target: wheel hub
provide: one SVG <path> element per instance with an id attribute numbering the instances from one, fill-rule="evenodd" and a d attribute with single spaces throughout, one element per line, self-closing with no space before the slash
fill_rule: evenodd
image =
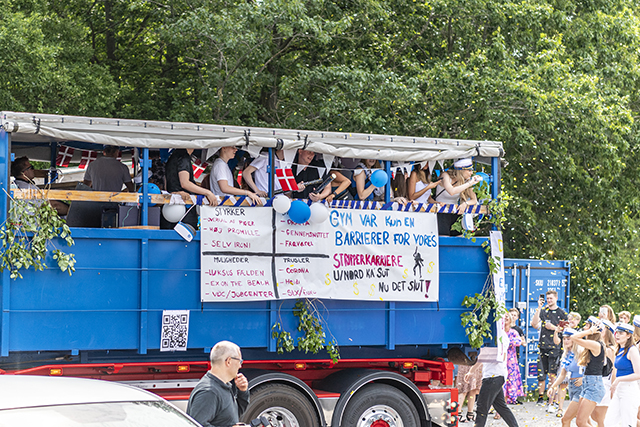
<path id="1" fill-rule="evenodd" d="M 267 418 L 270 422 L 272 426 L 283 427 L 301 427 L 297 419 L 293 413 L 287 409 L 282 407 L 271 407 L 260 413 L 259 417 L 263 416 Z"/>
<path id="2" fill-rule="evenodd" d="M 397 411 L 391 407 L 386 405 L 376 405 L 367 409 L 361 416 L 357 425 L 357 427 L 403 427 L 402 420 Z"/>

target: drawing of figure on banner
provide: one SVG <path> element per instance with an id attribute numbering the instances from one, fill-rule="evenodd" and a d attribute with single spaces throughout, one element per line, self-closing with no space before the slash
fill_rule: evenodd
<path id="1" fill-rule="evenodd" d="M 424 261 L 421 255 L 418 251 L 418 246 L 416 246 L 416 249 L 413 256 L 414 256 L 414 261 L 415 263 L 413 269 L 414 276 L 416 276 L 416 269 L 420 270 L 419 271 L 420 278 L 422 278 L 422 267 L 424 263 Z"/>

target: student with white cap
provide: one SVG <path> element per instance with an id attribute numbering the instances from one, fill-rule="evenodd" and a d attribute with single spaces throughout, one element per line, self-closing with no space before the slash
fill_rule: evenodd
<path id="1" fill-rule="evenodd" d="M 459 205 L 458 214 L 462 214 L 467 207 L 477 204 L 477 197 L 472 187 L 483 179 L 479 176 L 473 176 L 473 163 L 471 158 L 464 158 L 454 162 L 453 168 L 442 173 L 442 178 L 435 191 L 435 201 L 439 203 Z M 440 235 L 459 235 L 459 233 L 451 232 L 451 226 L 457 221 L 458 215 L 454 214 L 442 214 L 438 213 L 438 226 Z"/>
<path id="2" fill-rule="evenodd" d="M 589 419 L 592 415 L 596 406 L 604 397 L 605 391 L 602 376 L 603 365 L 605 356 L 605 348 L 601 336 L 601 327 L 598 319 L 592 316 L 590 316 L 583 330 L 576 333 L 571 336 L 573 343 L 581 346 L 584 350 L 581 354 L 578 361 L 579 366 L 584 367 L 583 374 L 583 387 L 580 395 L 580 399 L 576 419 L 576 423 L 578 427 L 589 427 Z M 594 418 L 600 427 L 604 425 L 602 420 Z"/>
<path id="3" fill-rule="evenodd" d="M 570 328 L 566 328 L 562 332 L 564 351 L 561 362 L 561 366 L 555 381 L 547 390 L 547 394 L 550 399 L 554 395 L 565 379 L 569 379 L 568 390 L 570 403 L 562 416 L 562 427 L 569 427 L 572 421 L 576 416 L 578 411 L 580 396 L 582 389 L 582 373 L 578 361 L 580 354 L 580 347 L 571 340 L 571 336 L 578 332 L 574 329 Z"/>
<path id="4" fill-rule="evenodd" d="M 611 400 L 605 421 L 605 425 L 612 427 L 623 426 L 621 427 L 634 426 L 636 423 L 637 415 L 640 404 L 640 389 L 638 385 L 638 380 L 640 380 L 640 352 L 634 344 L 633 339 L 634 329 L 632 325 L 622 323 L 617 325 L 615 332 L 615 338 L 617 346 L 615 363 L 616 373 L 611 385 Z"/>

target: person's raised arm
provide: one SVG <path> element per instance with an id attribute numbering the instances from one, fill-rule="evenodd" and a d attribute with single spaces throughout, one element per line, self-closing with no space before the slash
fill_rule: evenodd
<path id="1" fill-rule="evenodd" d="M 592 340 L 585 339 L 586 336 L 594 333 L 598 331 L 597 326 L 593 326 L 589 329 L 580 331 L 576 333 L 571 336 L 571 340 L 576 344 L 582 347 L 587 350 L 591 351 L 592 355 L 596 357 L 599 356 L 602 350 L 602 346 L 600 342 Z"/>
<path id="2" fill-rule="evenodd" d="M 531 322 L 531 326 L 536 329 L 540 329 L 540 319 L 542 308 L 544 304 L 544 300 L 545 299 L 541 298 L 538 301 L 538 308 L 535 310 L 534 315 Z"/>
<path id="3" fill-rule="evenodd" d="M 474 176 L 468 181 L 466 183 L 455 186 L 452 185 L 451 177 L 446 173 L 442 174 L 442 178 L 443 177 L 442 181 L 442 185 L 447 192 L 452 196 L 461 193 L 468 188 L 471 187 L 481 181 L 483 179 L 477 175 Z"/>
<path id="4" fill-rule="evenodd" d="M 181 187 L 190 193 L 202 195 L 206 196 L 211 206 L 216 206 L 218 203 L 217 197 L 210 191 L 197 185 L 190 181 L 190 175 L 188 171 L 179 171 L 178 175 Z"/>

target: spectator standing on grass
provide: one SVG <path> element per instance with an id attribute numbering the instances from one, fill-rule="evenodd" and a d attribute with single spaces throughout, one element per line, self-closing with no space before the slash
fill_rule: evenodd
<path id="1" fill-rule="evenodd" d="M 517 397 L 524 397 L 523 385 L 516 350 L 523 342 L 520 335 L 516 330 L 511 328 L 511 323 L 512 319 L 510 314 L 505 317 L 505 330 L 509 339 L 509 345 L 507 353 L 507 366 L 508 376 L 504 388 L 507 404 L 518 404 Z"/>
<path id="2" fill-rule="evenodd" d="M 544 405 L 544 394 L 547 374 L 551 384 L 555 379 L 558 362 L 561 355 L 561 346 L 554 343 L 553 336 L 560 321 L 567 321 L 567 313 L 557 305 L 558 293 L 554 290 L 550 290 L 546 292 L 546 301 L 547 305 L 545 306 L 545 299 L 542 295 L 538 302 L 539 305 L 534 314 L 531 325 L 535 328 L 540 330 L 538 370 L 538 396 L 537 404 Z"/>

